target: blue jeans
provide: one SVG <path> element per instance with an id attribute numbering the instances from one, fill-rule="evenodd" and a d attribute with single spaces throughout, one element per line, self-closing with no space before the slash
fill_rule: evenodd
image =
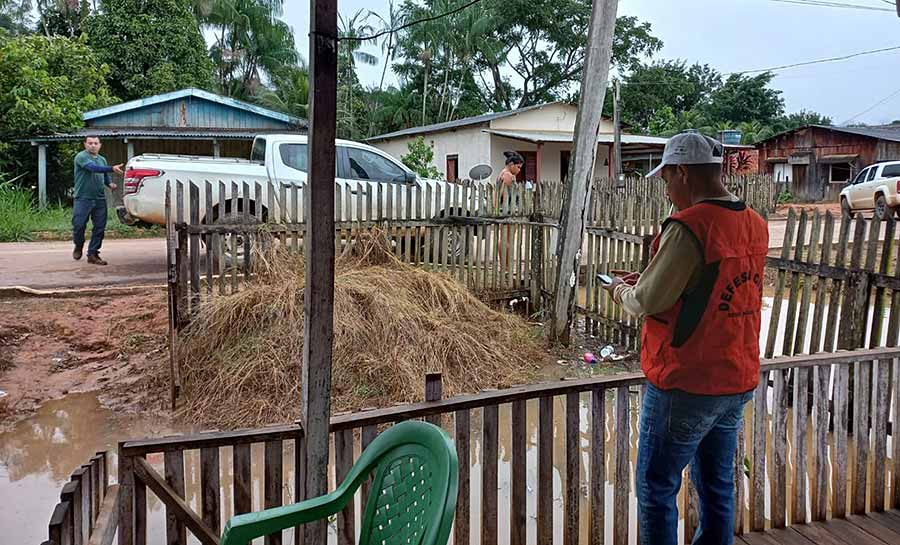
<path id="1" fill-rule="evenodd" d="M 92 199 L 76 198 L 74 202 L 72 223 L 73 231 L 73 241 L 76 248 L 84 248 L 84 233 L 89 217 L 92 224 L 92 229 L 87 256 L 98 255 L 103 241 L 107 220 L 107 206 L 106 199 Z"/>
<path id="2" fill-rule="evenodd" d="M 641 545 L 676 545 L 678 522 L 677 495 L 681 487 L 683 470 L 690 462 L 692 479 L 699 495 L 700 507 L 699 525 L 693 541 L 694 545 L 732 545 L 734 529 L 734 457 L 737 444 L 737 433 L 742 424 L 743 406 L 753 397 L 753 392 L 738 395 L 716 396 L 695 395 L 676 390 L 664 391 L 649 384 L 642 407 L 636 478 Z"/>

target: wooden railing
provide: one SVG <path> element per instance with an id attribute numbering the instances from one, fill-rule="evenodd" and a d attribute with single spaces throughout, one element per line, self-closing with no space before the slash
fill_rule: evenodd
<path id="1" fill-rule="evenodd" d="M 69 481 L 62 488 L 59 503 L 54 507 L 48 526 L 48 540 L 41 545 L 109 545 L 115 536 L 115 523 L 118 518 L 118 487 L 109 485 L 107 453 L 98 451 L 90 460 L 72 473 Z M 7 501 L 14 501 L 13 497 Z"/>
<path id="2" fill-rule="evenodd" d="M 632 480 L 638 430 L 632 418 L 640 411 L 641 398 L 633 395 L 645 385 L 642 374 L 623 375 L 539 384 L 334 416 L 331 421 L 335 478 L 340 483 L 358 455 L 384 427 L 400 421 L 423 418 L 443 426 L 453 435 L 460 461 L 460 489 L 453 543 L 555 544 L 554 527 L 562 524 L 563 544 L 627 543 L 636 526 Z M 775 528 L 795 524 L 900 506 L 900 442 L 894 441 L 890 454 L 886 446 L 889 422 L 900 423 L 900 347 L 875 350 L 777 358 L 763 362 L 760 383 L 741 434 L 735 459 L 736 533 L 764 530 L 768 522 Z M 159 497 L 167 512 L 166 543 L 185 543 L 185 529 L 206 544 L 216 544 L 225 519 L 234 514 L 281 505 L 285 486 L 295 502 L 305 476 L 292 470 L 305 441 L 300 426 L 288 425 L 259 429 L 122 442 L 119 446 L 119 545 L 147 544 L 147 486 Z M 356 516 L 366 497 L 365 489 L 336 519 L 338 545 L 356 543 Z M 696 498 L 688 481 L 683 493 L 684 543 L 689 543 L 697 524 Z M 262 486 L 253 486 L 252 464 L 261 461 Z M 286 543 L 282 534 L 267 537 L 268 544 Z M 425 389 L 431 398 L 440 394 L 434 382 Z M 500 487 L 509 488 L 509 500 L 500 502 Z M 554 492 L 554 472 L 562 485 L 558 494 Z M 535 503 L 528 502 L 528 489 L 534 489 Z M 614 493 L 608 499 L 604 493 L 609 482 Z M 851 406 L 853 434 L 848 433 Z M 611 500 L 613 519 L 606 516 Z M 560 498 L 563 506 L 560 512 L 554 507 Z M 852 401 L 849 380 L 854 377 Z M 745 477 L 745 455 L 750 468 Z"/>

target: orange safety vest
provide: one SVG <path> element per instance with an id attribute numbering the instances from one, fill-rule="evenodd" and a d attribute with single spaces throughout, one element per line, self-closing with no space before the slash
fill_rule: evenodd
<path id="1" fill-rule="evenodd" d="M 698 240 L 703 252 L 705 266 L 699 285 L 684 293 L 675 305 L 668 310 L 645 318 L 642 333 L 641 360 L 643 373 L 653 385 L 664 390 L 675 389 L 702 395 L 727 395 L 747 392 L 755 388 L 759 379 L 759 341 L 765 260 L 768 249 L 768 231 L 766 222 L 743 202 L 705 201 L 672 215 L 663 225 L 663 232 L 670 222 L 677 222 L 688 228 Z M 658 251 L 661 234 L 654 241 L 652 248 L 654 255 Z"/>

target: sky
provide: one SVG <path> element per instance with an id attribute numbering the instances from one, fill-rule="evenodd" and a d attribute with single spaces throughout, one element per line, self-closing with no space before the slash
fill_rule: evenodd
<path id="1" fill-rule="evenodd" d="M 655 59 L 682 59 L 709 65 L 724 73 L 757 69 L 844 55 L 900 45 L 900 20 L 896 13 L 793 4 L 763 0 L 620 0 L 618 14 L 636 16 L 652 25 L 652 33 L 665 43 Z M 786 112 L 812 110 L 831 117 L 835 124 L 855 123 L 884 124 L 900 118 L 900 50 L 780 71 L 771 86 L 783 91 Z M 293 28 L 297 45 L 304 57 L 308 57 L 309 8 L 306 1 L 285 2 L 283 19 Z M 339 12 L 348 17 L 361 9 L 387 14 L 389 0 L 339 0 Z M 377 85 L 384 65 L 373 66 L 358 66 L 358 72 L 363 85 Z M 845 3 L 890 8 L 886 0 L 840 0 Z M 381 57 L 380 46 L 370 45 L 365 50 Z"/>

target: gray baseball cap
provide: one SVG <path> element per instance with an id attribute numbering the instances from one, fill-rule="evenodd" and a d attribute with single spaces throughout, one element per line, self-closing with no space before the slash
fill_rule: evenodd
<path id="1" fill-rule="evenodd" d="M 723 144 L 712 138 L 703 135 L 695 131 L 686 131 L 678 134 L 670 138 L 665 146 L 661 163 L 645 176 L 650 177 L 655 176 L 667 165 L 723 164 L 724 148 Z"/>

